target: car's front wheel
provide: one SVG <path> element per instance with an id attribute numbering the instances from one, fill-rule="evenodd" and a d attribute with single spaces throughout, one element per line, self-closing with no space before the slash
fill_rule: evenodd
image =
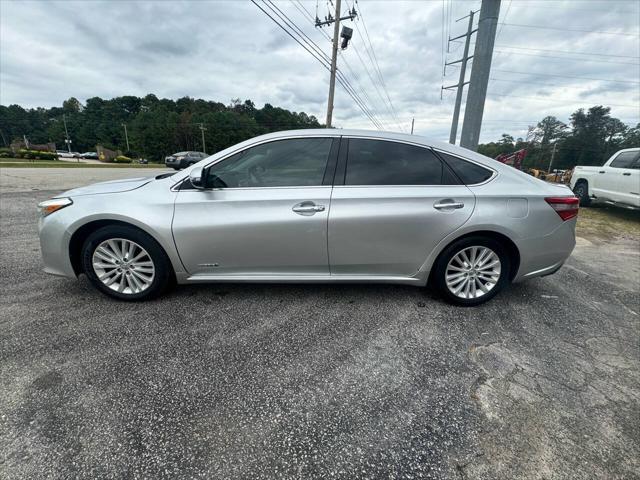
<path id="1" fill-rule="evenodd" d="M 511 264 L 509 256 L 505 248 L 497 241 L 492 238 L 481 236 L 473 236 L 458 240 L 445 249 L 438 258 L 434 267 L 433 276 L 433 281 L 444 298 L 451 303 L 464 306 L 472 306 L 481 304 L 491 299 L 508 284 L 509 280 Z"/>
<path id="2" fill-rule="evenodd" d="M 123 300 L 143 300 L 157 296 L 167 289 L 171 282 L 172 272 L 169 260 L 161 246 L 150 236 L 137 228 L 121 225 L 110 225 L 99 229 L 89 235 L 83 246 L 82 253 L 83 270 L 93 285 L 102 292 L 112 297 Z"/>

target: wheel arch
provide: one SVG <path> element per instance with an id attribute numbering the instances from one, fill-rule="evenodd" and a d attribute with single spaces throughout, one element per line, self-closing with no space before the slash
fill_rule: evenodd
<path id="1" fill-rule="evenodd" d="M 91 233 L 105 226 L 123 226 L 135 229 L 148 235 L 160 246 L 169 260 L 169 264 L 174 275 L 175 275 L 175 270 L 170 256 L 161 242 L 150 232 L 132 223 L 115 219 L 96 219 L 88 222 L 77 228 L 71 236 L 69 242 L 69 258 L 74 272 L 76 276 L 82 273 L 82 259 L 81 261 L 82 248 L 86 240 Z"/>
<path id="2" fill-rule="evenodd" d="M 574 186 L 580 184 L 578 183 L 583 183 L 587 184 L 588 187 L 589 183 L 589 179 L 584 177 L 578 177 L 575 181 Z"/>
<path id="3" fill-rule="evenodd" d="M 483 236 L 494 240 L 505 246 L 511 262 L 509 276 L 509 281 L 511 281 L 515 278 L 520 266 L 521 257 L 519 249 L 513 240 L 503 233 L 498 232 L 494 230 L 481 229 L 468 232 L 451 239 L 445 244 L 441 245 L 431 264 L 427 283 L 431 283 L 431 278 L 433 274 L 433 267 L 436 263 L 444 251 L 451 245 L 456 242 L 469 237 L 478 236 Z"/>

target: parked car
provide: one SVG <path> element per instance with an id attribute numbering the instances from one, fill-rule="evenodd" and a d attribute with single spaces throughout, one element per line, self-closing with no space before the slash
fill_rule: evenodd
<path id="1" fill-rule="evenodd" d="M 578 200 L 567 186 L 550 184 L 471 151 L 417 136 L 366 131 L 321 129 L 273 133 L 248 140 L 220 152 L 180 172 L 148 178 L 106 182 L 71 190 L 39 204 L 42 214 L 38 225 L 45 272 L 72 277 L 84 273 L 98 290 L 117 299 L 136 300 L 157 296 L 173 283 L 228 282 L 382 282 L 436 287 L 447 300 L 462 305 L 476 305 L 493 297 L 509 283 L 551 274 L 561 267 L 574 248 Z"/>
<path id="2" fill-rule="evenodd" d="M 628 208 L 640 209 L 640 148 L 631 148 L 618 151 L 605 162 L 604 166 L 575 166 L 570 184 L 573 191 L 579 199 L 582 206 L 588 206 L 593 202 L 604 202 Z"/>
<path id="3" fill-rule="evenodd" d="M 56 153 L 59 158 L 73 158 L 77 159 L 81 157 L 81 155 L 77 152 L 71 152 L 64 150 L 56 150 Z"/>
<path id="4" fill-rule="evenodd" d="M 97 160 L 99 157 L 97 153 L 98 152 L 85 152 L 80 155 L 81 158 L 86 159 L 93 159 Z"/>
<path id="5" fill-rule="evenodd" d="M 208 157 L 206 153 L 194 151 L 186 151 L 182 152 L 179 152 L 169 156 L 165 157 L 165 165 L 174 169 L 177 170 L 183 169 L 200 161 Z"/>

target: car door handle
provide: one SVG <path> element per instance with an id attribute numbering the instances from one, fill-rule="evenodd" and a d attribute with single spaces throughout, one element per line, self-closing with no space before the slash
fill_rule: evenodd
<path id="1" fill-rule="evenodd" d="M 301 215 L 306 216 L 312 215 L 318 212 L 321 212 L 325 210 L 325 205 L 318 205 L 312 202 L 302 202 L 297 204 L 292 207 L 292 211 L 296 213 Z"/>
<path id="2" fill-rule="evenodd" d="M 443 201 L 438 203 L 434 204 L 434 208 L 439 210 L 448 209 L 459 209 L 464 207 L 464 203 L 462 202 L 456 202 L 452 201 L 446 202 L 447 201 Z"/>
<path id="3" fill-rule="evenodd" d="M 600 171 L 597 173 L 601 174 L 605 174 L 606 172 L 604 171 Z"/>
<path id="4" fill-rule="evenodd" d="M 626 172 L 622 174 L 625 176 L 629 176 L 632 174 L 630 172 Z"/>

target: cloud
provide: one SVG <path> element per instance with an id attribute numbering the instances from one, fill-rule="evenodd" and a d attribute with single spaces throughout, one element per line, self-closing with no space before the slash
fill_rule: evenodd
<path id="1" fill-rule="evenodd" d="M 30 107 L 59 105 L 71 95 L 81 99 L 153 93 L 160 97 L 177 98 L 185 95 L 228 103 L 231 98 L 251 98 L 258 106 L 267 103 L 325 118 L 329 72 L 250 2 L 233 1 L 24 1 L 0 1 L 0 103 Z M 503 1 L 486 105 L 481 141 L 497 139 L 503 131 L 517 136 L 546 115 L 555 115 L 565 122 L 574 110 L 598 104 L 612 105 L 612 114 L 631 124 L 640 122 L 640 50 L 639 33 L 640 4 L 633 1 L 532 1 Z M 453 37 L 462 34 L 467 22 L 454 20 L 479 7 L 479 1 L 451 1 L 451 22 L 443 22 L 442 1 L 405 1 L 383 2 L 360 0 L 357 8 L 361 14 L 356 22 L 347 22 L 355 31 L 349 48 L 339 55 L 339 67 L 370 111 L 390 130 L 409 129 L 412 117 L 416 119 L 416 133 L 447 140 L 455 94 L 440 87 L 457 83 L 459 70 L 451 65 L 442 77 L 443 57 L 449 62 L 460 57 L 463 45 L 452 42 L 449 54 L 443 51 L 443 28 Z M 337 85 L 333 123 L 340 127 L 375 128 L 340 84 Z M 281 1 L 275 4 L 329 56 L 331 46 L 323 34 L 331 34 L 331 29 L 317 30 L 298 3 Z M 314 17 L 316 2 L 304 1 L 302 6 Z M 321 18 L 327 13 L 324 3 L 317 12 Z"/>

